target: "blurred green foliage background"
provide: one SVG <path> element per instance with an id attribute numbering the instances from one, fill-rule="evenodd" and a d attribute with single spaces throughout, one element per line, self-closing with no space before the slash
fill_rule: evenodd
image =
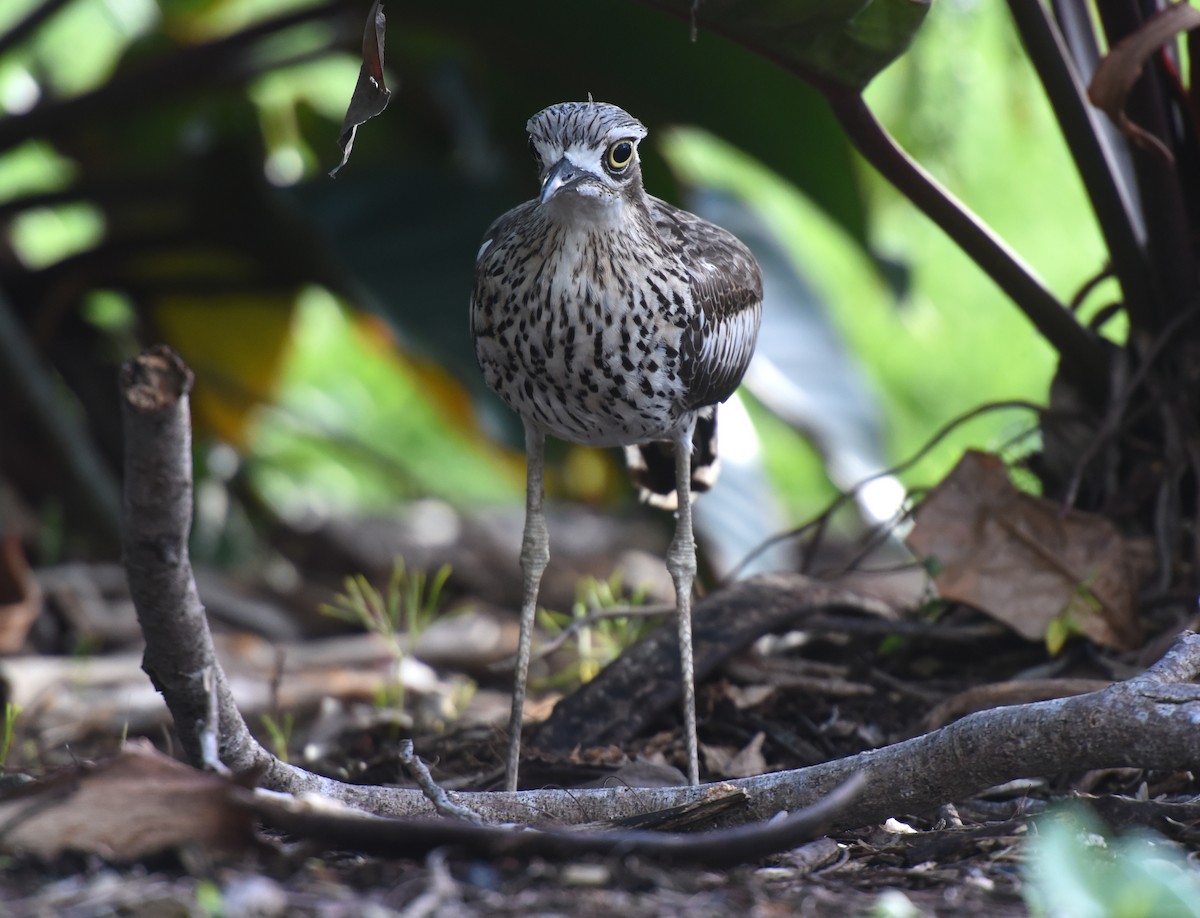
<path id="1" fill-rule="evenodd" d="M 397 91 L 386 113 L 363 127 L 350 165 L 332 181 L 337 129 L 355 81 L 365 4 L 316 5 L 287 0 L 10 0 L 0 11 L 0 36 L 40 7 L 59 7 L 0 57 L 0 201 L 3 295 L 108 457 L 118 456 L 112 373 L 143 342 L 164 338 L 197 370 L 196 424 L 202 441 L 234 444 L 250 481 L 279 512 L 378 507 L 415 495 L 434 494 L 463 505 L 521 499 L 521 458 L 503 447 L 505 419 L 482 392 L 466 333 L 467 302 L 476 243 L 492 217 L 532 195 L 535 175 L 524 154 L 523 120 L 546 104 L 588 94 L 623 105 L 649 125 L 646 172 L 651 192 L 678 201 L 683 187 L 725 188 L 745 200 L 782 239 L 871 382 L 886 427 L 882 453 L 897 461 L 915 452 L 945 421 L 986 401 L 1046 398 L 1054 355 L 1009 301 L 943 234 L 854 156 L 819 96 L 791 75 L 704 31 L 691 43 L 686 24 L 637 5 L 447 4 L 445 9 L 388 4 L 388 73 Z M 869 86 L 866 98 L 903 145 L 1026 257 L 1064 301 L 1103 266 L 1102 242 L 1053 117 L 1001 4 L 947 0 L 933 6 L 911 49 Z M 799 433 L 751 405 L 767 447 L 769 468 L 792 520 L 811 516 L 834 492 L 818 458 Z M 913 486 L 934 484 L 968 445 L 997 449 L 1035 423 L 1026 413 L 986 415 L 958 430 L 903 476 Z M 553 485 L 561 492 L 597 501 L 628 494 L 608 465 L 568 454 Z M 6 474 L 22 481 L 22 455 L 10 445 L 21 413 L 3 414 Z M 36 507 L 70 500 L 35 474 L 23 492 Z M 1103 284 L 1087 303 L 1102 304 L 1116 289 Z M 268 30 L 261 24 L 291 16 L 295 26 Z"/>

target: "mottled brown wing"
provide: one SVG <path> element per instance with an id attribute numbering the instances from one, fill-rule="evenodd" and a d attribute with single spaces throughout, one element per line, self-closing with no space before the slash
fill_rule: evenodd
<path id="1" fill-rule="evenodd" d="M 761 318 L 762 296 L 761 272 L 757 262 L 745 245 L 728 231 L 656 198 L 649 199 L 657 230 L 679 254 L 690 275 L 690 286 L 696 313 L 682 340 L 682 366 L 688 390 L 688 408 L 696 408 L 725 401 L 739 385 L 752 356 Z"/>
<path id="2" fill-rule="evenodd" d="M 536 206 L 536 201 L 529 201 L 503 214 L 492 223 L 484 234 L 476 258 L 474 283 L 472 295 L 469 324 L 472 338 L 489 337 L 493 334 L 490 318 L 495 299 L 498 295 L 499 283 L 504 268 L 503 259 L 497 259 L 498 249 L 504 247 L 512 233 L 513 224 L 524 220 L 530 210 Z"/>

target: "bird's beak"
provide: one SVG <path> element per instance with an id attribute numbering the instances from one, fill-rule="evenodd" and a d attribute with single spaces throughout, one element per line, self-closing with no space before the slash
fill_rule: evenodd
<path id="1" fill-rule="evenodd" d="M 540 202 L 544 204 L 554 197 L 558 192 L 585 173 L 565 157 L 557 162 L 546 175 L 541 187 Z"/>

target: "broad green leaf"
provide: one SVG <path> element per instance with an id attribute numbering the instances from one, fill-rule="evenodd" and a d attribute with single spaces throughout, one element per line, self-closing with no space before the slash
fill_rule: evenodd
<path id="1" fill-rule="evenodd" d="M 930 5 L 931 0 L 706 0 L 700 4 L 687 0 L 646 0 L 647 5 L 670 12 L 722 34 L 824 88 L 861 91 L 870 81 L 908 48 Z"/>

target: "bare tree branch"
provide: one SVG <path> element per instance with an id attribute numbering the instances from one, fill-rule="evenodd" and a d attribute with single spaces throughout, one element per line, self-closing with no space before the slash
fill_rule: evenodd
<path id="1" fill-rule="evenodd" d="M 521 829 L 473 824 L 455 819 L 385 819 L 353 811 L 316 807 L 280 795 L 258 794 L 254 804 L 260 816 L 274 828 L 317 840 L 322 844 L 393 857 L 417 857 L 447 845 L 476 856 L 529 858 L 537 857 L 554 861 L 568 861 L 587 856 L 644 856 L 658 863 L 682 863 L 723 868 L 759 861 L 767 856 L 792 849 L 814 839 L 861 788 L 861 777 L 847 781 L 809 807 L 782 819 L 692 833 L 675 833 L 636 829 L 579 830 L 575 829 Z"/>

